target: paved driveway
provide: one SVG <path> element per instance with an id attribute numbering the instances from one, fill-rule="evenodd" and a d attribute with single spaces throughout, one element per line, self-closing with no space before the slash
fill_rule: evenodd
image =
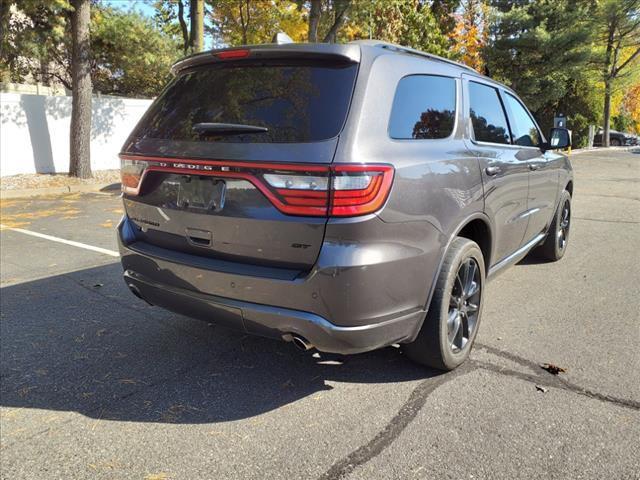
<path id="1" fill-rule="evenodd" d="M 607 151 L 573 155 L 576 178 L 573 227 L 569 251 L 561 262 L 547 265 L 525 260 L 490 283 L 480 334 L 470 363 L 447 375 L 414 366 L 395 348 L 349 357 L 302 354 L 288 344 L 246 336 L 150 307 L 132 296 L 121 281 L 113 229 L 122 212 L 118 196 L 90 194 L 2 202 L 1 376 L 1 475 L 7 479 L 77 479 L 374 478 L 595 478 L 638 479 L 640 472 L 640 154 Z M 567 372 L 555 378 L 538 366 L 546 361 L 564 367 Z"/>

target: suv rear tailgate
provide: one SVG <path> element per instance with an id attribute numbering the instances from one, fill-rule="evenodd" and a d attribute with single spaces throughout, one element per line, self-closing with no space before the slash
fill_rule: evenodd
<path id="1" fill-rule="evenodd" d="M 147 112 L 127 141 L 122 151 L 125 210 L 138 229 L 137 239 L 158 247 L 200 256 L 273 267 L 306 269 L 314 265 L 323 240 L 326 216 L 314 216 L 313 206 L 303 207 L 304 199 L 288 197 L 294 206 L 278 204 L 280 188 L 322 189 L 328 175 L 327 165 L 332 161 L 339 135 L 346 118 L 357 73 L 357 63 L 344 57 L 307 58 L 295 55 L 291 58 L 253 58 L 249 55 L 241 60 L 207 63 L 182 69 Z M 264 132 L 221 134 L 217 132 L 202 134 L 193 125 L 214 124 L 246 125 L 268 129 Z"/>

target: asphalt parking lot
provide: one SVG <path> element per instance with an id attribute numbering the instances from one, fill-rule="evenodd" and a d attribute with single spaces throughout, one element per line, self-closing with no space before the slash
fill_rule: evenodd
<path id="1" fill-rule="evenodd" d="M 81 194 L 2 201 L 1 262 L 1 441 L 0 458 L 2 479 L 197 479 L 264 478 L 275 479 L 474 478 L 639 479 L 640 471 L 640 152 L 597 151 L 571 156 L 576 173 L 572 231 L 568 253 L 560 263 L 546 264 L 526 259 L 490 283 L 483 321 L 470 363 L 445 375 L 412 365 L 395 347 L 350 357 L 303 354 L 286 343 L 251 337 L 166 312 L 133 298 L 122 281 L 116 251 L 114 228 L 123 210 L 116 194 Z M 539 367 L 547 361 L 567 370 L 555 377 Z M 78 242 L 104 251 L 53 241 L 52 237 Z"/>

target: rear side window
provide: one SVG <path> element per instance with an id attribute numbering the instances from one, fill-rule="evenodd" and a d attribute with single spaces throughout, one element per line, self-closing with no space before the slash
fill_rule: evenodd
<path id="1" fill-rule="evenodd" d="M 486 85 L 474 82 L 469 82 L 470 108 L 470 114 L 472 121 L 475 139 L 477 141 L 504 144 L 510 144 L 509 129 L 503 107 L 496 89 Z"/>
<path id="2" fill-rule="evenodd" d="M 213 66 L 188 71 L 176 77 L 153 105 L 133 134 L 137 139 L 157 139 L 183 141 L 205 141 L 247 143 L 284 143 L 313 142 L 330 139 L 338 135 L 346 118 L 357 70 L 356 64 L 336 65 L 281 64 L 262 63 L 256 64 Z M 264 127 L 269 130 L 263 133 L 199 134 L 193 126 L 200 123 L 225 123 Z"/>
<path id="3" fill-rule="evenodd" d="M 456 100 L 456 89 L 455 78 L 425 75 L 411 75 L 401 79 L 396 89 L 389 126 L 389 135 L 395 139 L 439 139 L 449 137 L 453 132 L 455 120 Z"/>
<path id="4" fill-rule="evenodd" d="M 540 145 L 540 136 L 537 127 L 524 107 L 515 97 L 507 93 L 504 97 L 507 105 L 510 111 L 509 119 L 512 133 L 514 137 L 514 143 L 521 146 L 531 146 L 536 147 Z"/>

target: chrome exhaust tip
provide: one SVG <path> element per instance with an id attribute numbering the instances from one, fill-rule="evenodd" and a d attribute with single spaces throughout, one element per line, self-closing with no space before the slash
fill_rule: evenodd
<path id="1" fill-rule="evenodd" d="M 301 351 L 308 351 L 314 348 L 313 344 L 311 343 L 303 337 L 297 334 L 286 334 L 282 336 L 285 341 L 292 342 L 297 349 Z"/>

